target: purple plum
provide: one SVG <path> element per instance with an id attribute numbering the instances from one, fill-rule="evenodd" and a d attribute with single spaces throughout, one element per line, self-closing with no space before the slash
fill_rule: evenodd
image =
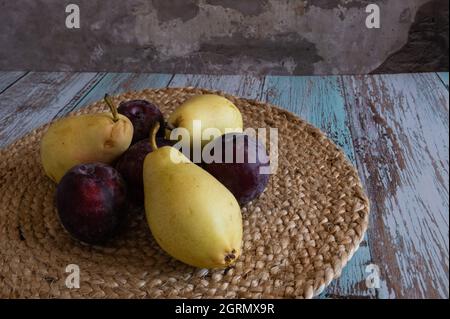
<path id="1" fill-rule="evenodd" d="M 152 150 L 149 138 L 146 138 L 134 144 L 120 157 L 115 167 L 123 177 L 127 184 L 129 197 L 133 202 L 133 204 L 142 205 L 144 200 L 143 177 L 143 165 L 145 158 Z M 173 146 L 172 142 L 161 137 L 157 137 L 156 142 L 158 147 L 167 146 Z"/>
<path id="2" fill-rule="evenodd" d="M 133 125 L 134 131 L 133 135 L 132 144 L 133 144 L 145 138 L 149 138 L 151 128 L 156 122 L 160 122 L 160 128 L 156 136 L 163 136 L 165 131 L 165 125 L 163 115 L 157 106 L 154 104 L 144 100 L 130 100 L 121 102 L 118 108 L 118 113 L 119 113 L 129 118 Z"/>
<path id="3" fill-rule="evenodd" d="M 101 244 L 107 241 L 115 235 L 121 227 L 127 218 L 126 207 L 126 200 L 127 194 L 125 182 L 117 171 L 117 170 L 110 166 L 102 163 L 89 163 L 75 166 L 64 175 L 57 187 L 56 198 L 57 208 L 60 220 L 64 227 L 71 236 L 80 241 L 89 244 Z"/>
<path id="4" fill-rule="evenodd" d="M 253 138 L 245 134 L 239 133 L 229 133 L 217 138 L 211 142 L 212 150 L 222 147 L 222 159 L 208 163 L 204 162 L 201 166 L 225 186 L 227 187 L 236 198 L 240 205 L 244 205 L 259 196 L 264 190 L 268 183 L 270 175 L 260 171 L 260 167 L 269 167 L 269 158 L 263 145 Z M 227 149 L 234 151 L 228 161 L 225 154 Z M 242 157 L 238 157 L 237 154 L 242 154 Z"/>

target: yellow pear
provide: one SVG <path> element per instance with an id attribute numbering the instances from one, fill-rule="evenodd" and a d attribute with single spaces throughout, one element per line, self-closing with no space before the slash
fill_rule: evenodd
<path id="1" fill-rule="evenodd" d="M 170 116 L 168 120 L 168 126 L 172 128 L 184 128 L 188 130 L 191 138 L 191 142 L 198 141 L 199 145 L 203 146 L 215 138 L 224 134 L 234 132 L 242 132 L 243 128 L 243 123 L 242 116 L 238 108 L 230 101 L 224 97 L 212 94 L 206 94 L 192 97 L 180 105 Z M 202 136 L 206 129 L 217 129 L 218 134 L 215 137 L 211 136 Z M 198 130 L 194 128 L 195 121 L 200 121 L 201 126 Z"/>
<path id="2" fill-rule="evenodd" d="M 111 163 L 127 150 L 131 142 L 133 134 L 133 128 L 132 124 L 128 118 L 118 113 L 116 109 L 107 96 L 104 97 L 111 109 L 111 112 L 73 116 L 62 119 L 57 121 L 51 125 L 43 137 L 40 148 L 41 160 L 45 173 L 54 181 L 58 183 L 67 171 L 78 164 L 93 162 Z"/>
<path id="3" fill-rule="evenodd" d="M 173 257 L 187 264 L 201 268 L 223 268 L 232 265 L 240 255 L 242 242 L 242 218 L 239 205 L 230 191 L 207 172 L 193 163 L 175 148 L 167 146 L 160 148 L 156 148 L 155 137 L 159 124 L 153 129 L 152 147 L 154 151 L 146 156 L 143 169 L 146 217 L 151 231 L 159 246 Z"/>

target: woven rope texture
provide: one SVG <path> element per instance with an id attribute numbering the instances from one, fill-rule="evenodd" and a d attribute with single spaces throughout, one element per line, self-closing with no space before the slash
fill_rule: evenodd
<path id="1" fill-rule="evenodd" d="M 37 129 L 0 152 L 0 297 L 107 298 L 310 298 L 319 293 L 337 276 L 359 246 L 368 225 L 369 205 L 356 172 L 343 153 L 321 131 L 288 112 L 267 104 L 226 95 L 242 111 L 245 127 L 278 128 L 279 140 L 278 144 L 279 160 L 277 173 L 270 177 L 269 185 L 262 195 L 242 209 L 244 231 L 242 255 L 233 269 L 205 271 L 193 268 L 173 259 L 162 251 L 153 239 L 142 212 L 135 212 L 130 226 L 117 238 L 105 247 L 93 247 L 83 245 L 70 238 L 60 225 L 54 203 L 55 185 L 44 175 L 39 158 L 40 140 L 48 125 Z M 116 102 L 132 99 L 146 99 L 157 104 L 167 117 L 174 108 L 193 95 L 213 92 L 199 89 L 185 88 L 152 90 L 126 93 L 112 98 Z M 80 289 L 68 289 L 65 284 L 68 275 L 65 271 L 68 264 L 77 264 L 80 268 Z M 101 100 L 76 113 L 89 113 L 108 110 L 106 105 Z"/>

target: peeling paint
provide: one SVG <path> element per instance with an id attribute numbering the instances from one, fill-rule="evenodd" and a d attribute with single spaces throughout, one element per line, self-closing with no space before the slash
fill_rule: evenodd
<path id="1" fill-rule="evenodd" d="M 411 9 L 407 8 L 401 13 L 399 23 L 412 24 L 409 29 L 408 38 L 404 46 L 389 56 L 373 73 L 407 72 L 412 69 L 418 72 L 425 72 L 429 70 L 448 70 L 449 66 L 449 60 L 448 56 L 449 46 L 448 33 L 449 35 L 449 2 L 446 0 L 437 0 L 427 3 L 420 7 L 415 15 L 411 14 Z"/>
<path id="2" fill-rule="evenodd" d="M 247 1 L 225 0 L 206 0 L 206 3 L 209 4 L 226 8 L 230 8 L 236 10 L 245 16 L 256 16 L 264 12 L 265 9 L 267 9 L 268 0 L 252 1 Z"/>
<path id="3" fill-rule="evenodd" d="M 197 15 L 199 11 L 199 7 L 197 1 L 187 0 L 180 0 L 162 1 L 154 0 L 152 3 L 157 13 L 158 19 L 161 23 L 175 19 L 179 19 L 184 22 L 185 22 L 193 18 Z"/>
<path id="4" fill-rule="evenodd" d="M 388 58 L 407 44 L 409 31 L 419 8 L 428 2 L 432 5 L 442 0 L 413 0 L 409 1 L 387 0 L 369 1 L 379 3 L 382 13 L 382 28 L 378 30 L 365 29 L 366 14 L 364 8 L 370 2 L 365 0 L 326 0 L 308 1 L 286 0 L 243 1 L 195 0 L 150 1 L 140 0 L 97 2 L 78 0 L 82 15 L 81 30 L 67 30 L 60 19 L 65 6 L 58 0 L 25 0 L 19 2 L 2 2 L 0 13 L 0 27 L 3 31 L 0 35 L 0 69 L 67 70 L 91 70 L 208 73 L 234 73 L 249 72 L 259 74 L 353 74 L 368 73 L 378 68 Z M 426 65 L 434 66 L 442 58 L 430 53 L 423 58 L 435 59 Z"/>

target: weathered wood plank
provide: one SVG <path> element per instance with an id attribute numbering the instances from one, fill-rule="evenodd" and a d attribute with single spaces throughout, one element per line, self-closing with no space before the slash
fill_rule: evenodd
<path id="1" fill-rule="evenodd" d="M 0 147 L 3 147 L 37 127 L 49 121 L 89 83 L 96 75 L 96 73 L 72 73 L 56 72 L 52 73 L 42 72 L 31 72 L 17 83 L 1 94 L 0 103 Z"/>
<path id="2" fill-rule="evenodd" d="M 23 77 L 27 72 L 0 72 L 0 94 L 4 92 L 7 88 Z"/>
<path id="3" fill-rule="evenodd" d="M 60 109 L 60 111 L 52 118 L 55 119 L 60 118 L 65 116 L 70 112 L 74 110 L 80 103 L 103 79 L 106 75 L 106 73 L 97 73 L 80 91 L 76 93 L 64 107 Z"/>
<path id="4" fill-rule="evenodd" d="M 230 94 L 246 98 L 256 99 L 261 98 L 264 79 L 263 77 L 230 75 L 219 76 L 211 75 L 190 75 L 176 74 L 168 86 L 173 87 L 185 87 L 189 86 L 214 90 L 220 90 Z"/>
<path id="5" fill-rule="evenodd" d="M 265 94 L 265 99 L 269 102 L 282 107 L 300 116 L 323 130 L 335 143 L 341 147 L 351 161 L 355 162 L 354 152 L 349 127 L 349 120 L 346 113 L 344 95 L 340 77 L 288 77 L 270 76 L 266 77 L 264 90 Z M 376 298 L 375 290 L 366 288 L 365 281 L 366 275 L 365 270 L 366 266 L 371 263 L 371 256 L 367 241 L 364 240 L 359 249 L 344 269 L 340 278 L 332 283 L 320 297 L 323 298 L 360 297 Z"/>
<path id="6" fill-rule="evenodd" d="M 438 75 L 442 81 L 447 87 L 448 89 L 449 85 L 449 72 L 442 72 L 438 73 Z"/>
<path id="7" fill-rule="evenodd" d="M 449 127 L 448 92 L 435 74 L 408 74 L 404 75 L 393 75 L 344 77 L 347 93 L 347 105 L 348 113 L 351 117 L 353 140 L 360 174 L 368 190 L 372 205 L 371 224 L 368 233 L 373 261 L 380 267 L 382 282 L 378 297 L 417 298 L 449 298 L 449 292 L 449 156 Z"/>
<path id="8" fill-rule="evenodd" d="M 72 104 L 70 108 L 65 109 L 60 115 L 61 117 L 71 111 L 76 110 L 98 100 L 100 100 L 104 97 L 105 93 L 113 94 L 117 94 L 128 91 L 136 91 L 148 88 L 162 88 L 167 86 L 173 75 L 167 74 L 150 74 L 144 73 L 140 74 L 130 73 L 107 73 L 99 82 L 95 87 L 79 100 Z"/>

